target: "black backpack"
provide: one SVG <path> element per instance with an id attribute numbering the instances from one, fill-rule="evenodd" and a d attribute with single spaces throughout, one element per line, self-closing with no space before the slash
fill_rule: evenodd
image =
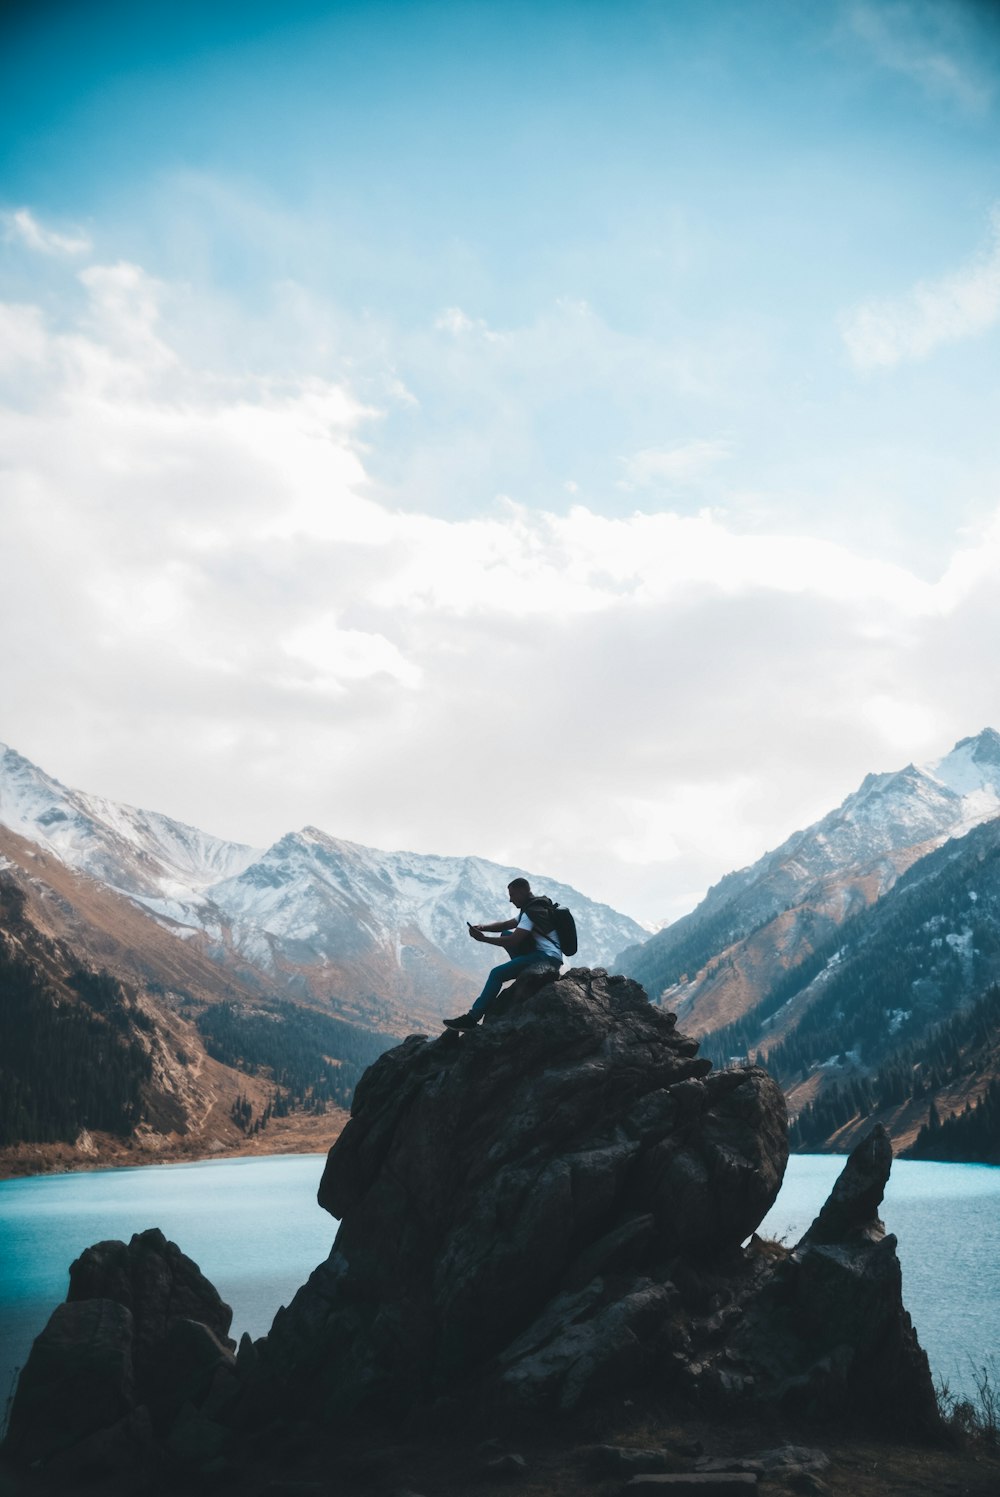
<path id="1" fill-rule="evenodd" d="M 573 957 L 578 951 L 578 940 L 574 917 L 569 909 L 561 906 L 545 896 L 534 896 L 523 909 L 541 935 L 545 935 L 554 932 L 564 956 Z"/>

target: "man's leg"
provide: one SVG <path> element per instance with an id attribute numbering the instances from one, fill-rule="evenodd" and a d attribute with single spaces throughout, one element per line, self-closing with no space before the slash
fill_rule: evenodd
<path id="1" fill-rule="evenodd" d="M 481 993 L 472 1006 L 470 1014 L 478 1021 L 483 1015 L 504 984 L 516 976 L 517 972 L 538 960 L 537 954 L 518 956 L 496 966 L 491 970 Z"/>
<path id="2" fill-rule="evenodd" d="M 489 974 L 482 990 L 468 1014 L 462 1016 L 457 1020 L 444 1020 L 445 1026 L 453 1028 L 472 1028 L 479 1022 L 505 983 L 513 979 L 523 968 L 548 960 L 536 952 L 515 957 L 494 967 Z"/>

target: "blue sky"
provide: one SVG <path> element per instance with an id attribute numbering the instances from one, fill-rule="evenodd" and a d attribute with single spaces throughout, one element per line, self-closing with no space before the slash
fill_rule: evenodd
<path id="1" fill-rule="evenodd" d="M 4 738 L 69 782 L 165 810 L 230 836 L 264 842 L 307 820 L 360 842 L 503 857 L 560 877 L 651 921 L 681 912 L 707 884 L 839 801 L 866 771 L 931 756 L 1000 716 L 995 665 L 1000 291 L 1000 27 L 994 6 L 954 3 L 305 4 L 44 4 L 7 8 L 0 59 L 0 289 L 6 336 L 0 418 L 8 458 L 0 493 L 17 582 L 5 602 L 25 646 L 9 668 Z"/>

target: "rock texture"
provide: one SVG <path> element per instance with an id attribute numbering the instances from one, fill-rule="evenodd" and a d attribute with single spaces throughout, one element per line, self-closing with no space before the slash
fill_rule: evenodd
<path id="1" fill-rule="evenodd" d="M 635 983 L 599 970 L 575 969 L 553 982 L 551 972 L 524 977 L 503 996 L 481 1029 L 431 1040 L 415 1035 L 376 1062 L 357 1089 L 351 1120 L 329 1155 L 319 1202 L 343 1221 L 332 1254 L 278 1318 L 260 1351 L 261 1379 L 293 1401 L 339 1417 L 358 1406 L 401 1406 L 491 1369 L 501 1398 L 568 1407 L 657 1363 L 671 1335 L 678 1294 L 671 1280 L 674 1259 L 718 1259 L 737 1252 L 774 1201 L 786 1163 L 786 1118 L 781 1092 L 762 1070 L 715 1072 Z"/>
<path id="2" fill-rule="evenodd" d="M 813 1417 L 860 1413 L 885 1428 L 926 1433 L 938 1424 L 930 1373 L 902 1304 L 895 1244 L 876 1215 L 892 1161 L 888 1137 L 878 1129 L 855 1150 L 822 1213 L 792 1251 L 749 1237 L 777 1195 L 787 1158 L 783 1096 L 765 1072 L 750 1068 L 713 1073 L 690 1039 L 628 979 L 580 968 L 557 978 L 549 968 L 530 970 L 500 998 L 482 1029 L 430 1039 L 414 1035 L 370 1067 L 356 1093 L 352 1118 L 328 1156 L 319 1202 L 342 1221 L 330 1255 L 277 1318 L 268 1336 L 232 1355 L 228 1309 L 190 1261 L 156 1231 L 90 1249 L 72 1266 L 70 1295 L 36 1343 L 16 1394 L 6 1451 L 18 1462 L 70 1460 L 76 1470 L 152 1459 L 216 1474 L 253 1433 L 279 1449 L 283 1430 L 345 1428 L 361 1413 L 380 1421 L 434 1402 L 463 1419 L 486 1410 L 567 1410 L 625 1387 L 652 1383 L 668 1405 L 677 1394 L 749 1413 L 755 1403 L 799 1409 Z M 726 1479 L 758 1468 L 695 1462 L 690 1452 L 644 1453 L 630 1472 Z"/>
<path id="3" fill-rule="evenodd" d="M 894 1235 L 887 1235 L 877 1212 L 890 1173 L 892 1152 L 888 1134 L 879 1124 L 855 1148 L 822 1211 L 793 1250 L 778 1260 L 745 1301 L 743 1314 L 724 1351 L 725 1372 L 735 1382 L 743 1378 L 756 1396 L 798 1406 L 813 1414 L 844 1413 L 876 1418 L 881 1427 L 903 1434 L 925 1434 L 938 1428 L 939 1416 L 929 1366 L 902 1301 L 901 1274 Z M 720 1357 L 716 1356 L 714 1371 L 720 1376 Z"/>
<path id="4" fill-rule="evenodd" d="M 152 1447 L 153 1435 L 167 1437 L 175 1425 L 210 1419 L 236 1391 L 234 1345 L 227 1335 L 233 1313 L 195 1264 L 156 1228 L 134 1235 L 129 1244 L 107 1240 L 88 1249 L 71 1265 L 69 1294 L 36 1341 L 19 1380 L 4 1450 L 15 1459 L 28 1465 L 72 1452 L 78 1468 L 130 1465 Z M 217 1424 L 216 1442 L 223 1443 L 227 1432 Z"/>

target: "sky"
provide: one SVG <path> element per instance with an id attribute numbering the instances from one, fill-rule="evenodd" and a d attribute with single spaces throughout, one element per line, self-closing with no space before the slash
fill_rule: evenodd
<path id="1" fill-rule="evenodd" d="M 65 782 L 262 847 L 307 823 L 368 846 L 487 857 L 564 881 L 654 926 L 686 912 L 714 882 L 836 806 L 868 774 L 934 758 L 1000 716 L 1000 11 L 993 4 L 930 0 L 616 0 L 371 3 L 9 2 L 0 12 L 0 631 L 0 738 Z"/>

